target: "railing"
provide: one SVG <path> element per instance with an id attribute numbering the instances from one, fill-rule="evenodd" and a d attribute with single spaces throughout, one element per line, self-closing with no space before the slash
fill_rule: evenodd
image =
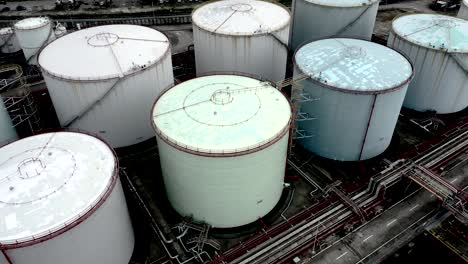
<path id="1" fill-rule="evenodd" d="M 78 23 L 80 26 L 80 28 L 84 28 L 103 25 L 116 24 L 127 24 L 148 26 L 159 25 L 182 24 L 187 24 L 191 23 L 191 14 L 182 14 L 178 15 L 166 15 L 156 16 L 134 17 L 108 18 L 98 18 L 82 19 L 64 18 L 60 18 L 54 19 L 63 25 L 67 28 L 76 28 Z M 0 20 L 0 27 L 7 27 L 12 25 L 18 20 Z"/>

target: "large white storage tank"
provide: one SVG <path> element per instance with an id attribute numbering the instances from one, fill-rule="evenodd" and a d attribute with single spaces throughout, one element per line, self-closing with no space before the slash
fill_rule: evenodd
<path id="1" fill-rule="evenodd" d="M 200 6 L 192 14 L 196 68 L 198 74 L 220 71 L 229 72 L 242 72 L 256 75 L 261 78 L 273 81 L 278 81 L 285 78 L 290 19 L 290 12 L 284 7 L 271 2 L 250 0 L 229 0 L 210 2 Z"/>
<path id="2" fill-rule="evenodd" d="M 109 142 L 114 147 L 122 147 L 132 145 L 151 138 L 154 134 L 148 116 L 155 98 L 166 88 L 173 84 L 173 77 L 170 44 L 166 36 L 156 30 L 146 27 L 130 25 L 109 25 L 90 28 L 74 32 L 66 35 L 49 44 L 41 53 L 39 57 L 39 63 L 61 125 L 65 127 L 78 128 L 98 134 Z"/>
<path id="3" fill-rule="evenodd" d="M 296 50 L 302 43 L 320 39 L 338 37 L 349 37 L 370 40 L 372 36 L 379 4 L 379 0 L 293 0 L 292 6 L 293 16 L 293 22 L 290 42 L 292 50 Z"/>
<path id="4" fill-rule="evenodd" d="M 294 77 L 309 76 L 301 84 L 303 88 L 294 89 L 294 98 L 307 98 L 312 99 L 302 103 L 299 110 L 303 117 L 315 117 L 297 123 L 299 129 L 305 131 L 304 138 L 299 141 L 306 149 L 326 158 L 343 161 L 352 161 L 365 160 L 379 155 L 389 146 L 408 85 L 413 75 L 412 65 L 403 55 L 389 48 L 368 41 L 353 39 L 337 38 L 317 41 L 309 43 L 299 48 L 294 57 L 295 62 Z"/>
<path id="5" fill-rule="evenodd" d="M 12 28 L 11 27 L 7 27 L 5 28 L 1 28 L 0 31 L 0 51 L 3 53 L 12 53 L 17 52 L 21 50 L 18 40 Z"/>
<path id="6" fill-rule="evenodd" d="M 21 47 L 28 63 L 33 65 L 37 65 L 37 57 L 39 52 L 41 48 L 45 47 L 49 42 L 55 39 L 55 33 L 54 35 L 53 25 L 50 19 L 46 17 L 34 17 L 21 20 L 14 24 L 15 33 Z"/>
<path id="7" fill-rule="evenodd" d="M 463 0 L 461 3 L 460 8 L 458 13 L 458 17 L 463 19 L 468 20 L 468 0 Z"/>
<path id="8" fill-rule="evenodd" d="M 256 221 L 271 211 L 278 202 L 282 194 L 291 118 L 291 107 L 286 97 L 269 83 L 243 76 L 225 75 L 214 75 L 194 79 L 180 84 L 169 90 L 157 99 L 152 113 L 165 185 L 168 197 L 174 209 L 184 216 L 191 216 L 194 220 L 207 223 L 216 228 L 227 228 L 240 226 Z"/>
<path id="9" fill-rule="evenodd" d="M 11 119 L 7 110 L 5 106 L 2 98 L 0 94 L 0 146 L 1 146 L 17 138 L 17 134 L 15 129 L 13 126 Z"/>
<path id="10" fill-rule="evenodd" d="M 403 106 L 419 111 L 435 111 L 441 114 L 459 112 L 468 106 L 468 21 L 461 19 L 447 16 L 428 14 L 415 14 L 402 16 L 394 20 L 388 41 L 388 46 L 398 49 L 411 58 L 416 70 L 415 77 L 410 85 Z"/>
<path id="11" fill-rule="evenodd" d="M 56 263 L 79 264 L 87 263 L 112 264 L 127 264 L 132 254 L 134 245 L 134 237 L 123 191 L 118 175 L 117 159 L 110 147 L 97 138 L 84 134 L 68 132 L 60 132 L 37 135 L 17 141 L 0 148 L 0 251 L 0 264 L 47 264 Z"/>

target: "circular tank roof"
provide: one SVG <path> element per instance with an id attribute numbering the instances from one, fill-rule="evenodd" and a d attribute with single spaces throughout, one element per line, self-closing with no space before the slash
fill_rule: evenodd
<path id="1" fill-rule="evenodd" d="M 307 2 L 319 5 L 335 7 L 358 7 L 370 5 L 380 1 L 381 0 L 332 0 L 334 1 L 328 0 L 304 0 Z"/>
<path id="2" fill-rule="evenodd" d="M 42 27 L 50 23 L 50 22 L 49 18 L 45 17 L 31 17 L 33 18 L 28 18 L 21 20 L 14 24 L 14 27 L 19 30 L 29 30 Z"/>
<path id="3" fill-rule="evenodd" d="M 311 42 L 299 48 L 294 57 L 295 63 L 301 72 L 310 76 L 314 80 L 333 88 L 352 92 L 373 93 L 395 88 L 409 81 L 413 73 L 412 65 L 403 55 L 387 47 L 367 41 L 355 39 L 337 38 L 333 39 L 327 39 Z"/>
<path id="4" fill-rule="evenodd" d="M 1 28 L 0 31 L 0 35 L 9 35 L 13 33 L 14 33 L 12 28 L 10 27 L 4 27 L 6 28 Z"/>
<path id="5" fill-rule="evenodd" d="M 60 132 L 37 135 L 23 139 L 0 148 L 0 244 L 7 244 L 24 242 L 39 238 L 60 229 L 64 229 L 67 225 L 81 217 L 102 199 L 105 192 L 112 184 L 117 168 L 116 161 L 113 151 L 102 141 L 89 135 L 69 132 Z"/>
<path id="6" fill-rule="evenodd" d="M 188 152 L 194 152 L 208 155 L 215 154 L 230 154 L 250 151 L 261 148 L 277 140 L 289 130 L 289 124 L 291 117 L 291 110 L 289 102 L 282 93 L 268 83 L 248 77 L 232 75 L 214 75 L 193 79 L 180 84 L 167 91 L 158 98 L 152 111 L 153 121 L 156 131 L 166 142 L 171 143 Z"/>
<path id="7" fill-rule="evenodd" d="M 427 48 L 444 50 L 451 52 L 463 53 L 468 52 L 468 21 L 454 17 L 430 14 L 414 14 L 410 15 L 405 15 L 395 19 L 392 24 L 392 28 L 395 33 L 401 37 L 413 43 Z"/>
<path id="8" fill-rule="evenodd" d="M 232 0 L 228 1 L 221 1 L 211 2 L 201 6 L 194 11 L 192 15 L 192 20 L 195 25 L 205 30 L 219 34 L 232 35 L 252 35 L 263 34 L 276 31 L 284 28 L 288 26 L 290 21 L 290 14 L 287 9 L 277 4 L 263 1 L 241 0 Z"/>
<path id="9" fill-rule="evenodd" d="M 73 32 L 57 39 L 45 47 L 39 56 L 39 63 L 43 71 L 50 75 L 60 78 L 75 80 L 102 80 L 122 77 L 144 69 L 158 62 L 163 56 L 169 52 L 170 44 L 166 36 L 156 30 L 147 27 L 131 25 L 109 25 L 90 28 Z"/>

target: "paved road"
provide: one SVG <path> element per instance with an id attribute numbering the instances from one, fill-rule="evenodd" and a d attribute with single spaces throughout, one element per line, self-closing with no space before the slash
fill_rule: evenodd
<path id="1" fill-rule="evenodd" d="M 368 223 L 359 229 L 348 235 L 343 239 L 315 256 L 311 259 L 309 263 L 320 264 L 346 264 L 369 263 L 379 263 L 386 256 L 421 232 L 429 222 L 428 219 L 434 214 L 438 207 L 436 198 L 427 191 L 420 191 L 384 212 L 381 216 Z M 468 180 L 465 173 L 468 168 L 464 168 L 462 172 L 446 179 L 459 186 L 464 186 Z"/>

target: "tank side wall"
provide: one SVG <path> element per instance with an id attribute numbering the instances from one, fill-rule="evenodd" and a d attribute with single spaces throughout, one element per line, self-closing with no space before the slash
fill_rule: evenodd
<path id="1" fill-rule="evenodd" d="M 407 94 L 404 102 L 404 106 L 418 111 L 425 111 L 432 110 L 441 114 L 459 112 L 468 106 L 468 76 L 466 73 L 450 54 L 443 52 L 425 48 L 414 44 L 396 35 L 392 32 L 389 37 L 388 46 L 393 48 L 397 48 L 411 58 L 415 68 L 415 77 L 409 86 Z M 463 60 L 467 61 L 466 55 L 461 55 Z"/>
<path id="2" fill-rule="evenodd" d="M 399 115 L 407 89 L 407 85 L 400 89 L 388 93 L 376 95 L 376 99 L 366 138 L 361 157 L 361 160 L 372 158 L 382 153 L 390 145 Z"/>
<path id="3" fill-rule="evenodd" d="M 132 145 L 148 139 L 155 136 L 149 118 L 150 110 L 155 99 L 163 90 L 173 84 L 173 77 L 171 57 L 167 56 L 163 61 L 149 69 L 120 80 L 112 92 L 108 95 L 90 111 L 71 125 L 72 128 L 77 128 L 98 134 L 106 140 L 114 147 L 122 147 Z M 48 87 L 58 118 L 63 126 L 98 99 L 109 89 L 113 86 L 117 79 L 92 82 L 79 82 L 53 78 L 44 73 L 44 78 Z"/>
<path id="4" fill-rule="evenodd" d="M 134 235 L 122 188 L 119 180 L 114 189 L 108 198 L 98 210 L 81 224 L 61 235 L 45 242 L 31 246 L 7 251 L 13 262 L 13 263 L 32 264 L 47 264 L 56 263 L 79 264 L 88 263 L 111 264 L 127 264 L 132 254 L 134 246 Z"/>
<path id="5" fill-rule="evenodd" d="M 359 95 L 340 92 L 322 87 L 309 80 L 302 81 L 306 94 L 319 99 L 318 101 L 306 102 L 301 104 L 301 111 L 307 113 L 317 118 L 316 120 L 297 122 L 299 128 L 307 131 L 307 135 L 314 135 L 314 137 L 299 140 L 300 144 L 310 151 L 327 158 L 335 160 L 348 161 L 358 160 L 372 105 L 373 96 L 369 95 Z"/>
<path id="6" fill-rule="evenodd" d="M 369 6 L 357 7 L 338 7 L 322 6 L 306 2 L 305 0 L 295 0 L 291 46 L 292 50 L 296 50 L 303 43 L 319 39 L 335 37 L 350 37 L 370 40 L 372 35 L 378 9 L 379 1 Z M 336 33 L 341 32 L 340 35 Z"/>
<path id="7" fill-rule="evenodd" d="M 170 146 L 157 136 L 158 145 L 166 190 L 169 200 L 176 211 L 185 216 L 192 216 L 195 220 L 208 223 L 214 227 L 223 228 L 240 226 L 253 222 L 267 214 L 278 202 L 282 194 L 288 142 L 288 134 L 271 146 L 258 152 L 242 156 L 221 158 L 197 156 L 183 152 Z"/>
<path id="8" fill-rule="evenodd" d="M 37 54 L 39 50 L 45 42 L 49 42 L 49 43 L 55 39 L 55 36 L 51 27 L 49 23 L 46 26 L 31 30 L 20 30 L 16 29 L 15 33 L 18 39 L 20 45 L 27 60 L 30 58 L 29 64 L 37 65 Z"/>
<path id="9" fill-rule="evenodd" d="M 256 36 L 239 36 L 235 37 L 226 35 L 216 34 L 199 29 L 197 26 L 193 26 L 197 75 L 215 71 L 234 71 L 247 73 L 257 75 L 268 80 L 277 81 L 284 79 L 286 70 L 287 51 L 286 47 L 279 42 L 277 38 L 287 46 L 289 34 L 289 26 L 283 29 L 272 33 L 276 38 L 269 34 L 265 34 Z"/>
<path id="10" fill-rule="evenodd" d="M 0 146 L 4 145 L 4 144 L 13 140 L 17 139 L 17 134 L 15 128 L 13 127 L 11 119 L 4 105 L 4 103 L 2 98 L 0 95 Z"/>
<path id="11" fill-rule="evenodd" d="M 468 6 L 463 2 L 465 1 L 461 1 L 461 3 L 459 11 L 457 16 L 460 18 L 462 18 L 466 20 L 468 20 Z"/>

